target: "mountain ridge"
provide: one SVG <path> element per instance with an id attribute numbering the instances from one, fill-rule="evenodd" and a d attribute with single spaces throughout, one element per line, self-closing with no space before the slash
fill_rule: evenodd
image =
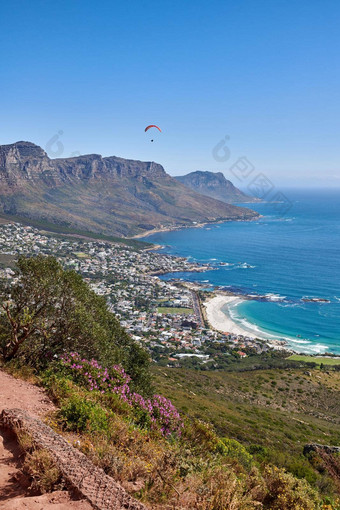
<path id="1" fill-rule="evenodd" d="M 257 202 L 261 201 L 257 198 L 246 194 L 239 189 L 229 180 L 227 180 L 222 172 L 200 171 L 196 171 L 185 175 L 179 176 L 175 176 L 176 180 L 177 180 L 191 189 L 203 195 L 228 203 L 251 203 Z"/>
<path id="2" fill-rule="evenodd" d="M 68 158 L 50 159 L 43 149 L 31 142 L 20 141 L 13 144 L 0 146 L 0 211 L 5 213 L 100 233 L 130 236 L 158 228 L 175 228 L 192 225 L 196 222 L 200 223 L 227 220 L 249 220 L 258 217 L 257 213 L 248 209 L 229 205 L 201 195 L 189 189 L 166 173 L 162 165 L 154 162 L 145 162 L 112 156 L 104 157 L 98 154 L 91 154 Z"/>

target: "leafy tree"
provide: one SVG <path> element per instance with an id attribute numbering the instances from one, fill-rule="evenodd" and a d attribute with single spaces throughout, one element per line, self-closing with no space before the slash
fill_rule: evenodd
<path id="1" fill-rule="evenodd" d="M 112 313 L 108 310 L 105 298 L 95 294 L 81 276 L 72 270 L 65 271 L 54 257 L 37 256 L 28 258 L 20 257 L 17 263 L 17 277 L 14 283 L 2 289 L 2 312 L 0 316 L 0 351 L 5 362 L 17 358 L 35 367 L 41 368 L 65 351 L 76 351 L 87 358 L 93 357 L 109 368 L 110 364 L 121 363 L 132 378 L 135 384 L 141 390 L 149 387 L 149 357 L 146 351 L 129 336 Z"/>

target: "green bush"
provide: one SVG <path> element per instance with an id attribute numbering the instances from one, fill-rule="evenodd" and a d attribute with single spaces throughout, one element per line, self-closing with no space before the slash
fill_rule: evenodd
<path id="1" fill-rule="evenodd" d="M 137 406 L 133 408 L 134 422 L 141 428 L 149 430 L 151 429 L 152 423 L 151 417 L 149 412 L 142 408 L 138 406 Z"/>
<path id="2" fill-rule="evenodd" d="M 258 461 L 262 462 L 266 459 L 268 458 L 268 448 L 265 447 L 261 445 L 253 444 L 248 447 L 248 451 L 251 455 L 255 456 Z"/>
<path id="3" fill-rule="evenodd" d="M 60 412 L 60 416 L 64 422 L 66 428 L 69 430 L 81 432 L 87 430 L 94 432 L 95 431 L 100 432 L 104 431 L 107 432 L 109 428 L 109 413 L 102 408 L 99 404 L 85 399 L 81 396 L 73 393 L 61 407 Z"/>
<path id="4" fill-rule="evenodd" d="M 54 374 L 49 370 L 41 373 L 41 380 L 45 388 L 47 388 L 48 392 L 54 401 L 58 403 L 62 400 L 70 396 L 74 391 L 74 384 L 68 377 L 64 377 L 60 374 Z"/>
<path id="5" fill-rule="evenodd" d="M 287 470 L 291 473 L 298 478 L 302 479 L 303 478 L 307 480 L 310 484 L 315 485 L 317 478 L 317 474 L 305 458 L 300 459 L 296 458 L 287 463 Z"/>
<path id="6" fill-rule="evenodd" d="M 129 416 L 131 412 L 131 407 L 126 402 L 121 399 L 120 395 L 113 393 L 108 393 L 104 394 L 98 393 L 93 393 L 91 398 L 94 398 L 100 403 L 115 413 L 124 416 Z"/>
<path id="7" fill-rule="evenodd" d="M 240 463 L 243 467 L 248 468 L 252 465 L 252 457 L 248 452 L 244 446 L 237 441 L 233 439 L 227 438 L 222 438 L 218 443 L 217 447 L 217 451 L 223 455 L 236 460 Z"/>
<path id="8" fill-rule="evenodd" d="M 192 420 L 192 421 L 185 423 L 185 427 L 183 431 L 183 440 L 189 441 L 192 446 L 202 450 L 206 452 L 208 451 L 213 452 L 217 451 L 217 447 L 219 443 L 219 439 L 214 430 L 213 426 L 202 421 L 197 419 Z"/>

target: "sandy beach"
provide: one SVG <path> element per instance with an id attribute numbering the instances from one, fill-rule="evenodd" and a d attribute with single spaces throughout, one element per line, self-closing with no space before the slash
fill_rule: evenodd
<path id="1" fill-rule="evenodd" d="M 229 333 L 238 334 L 250 337 L 255 339 L 255 336 L 244 329 L 233 321 L 227 314 L 222 311 L 222 308 L 227 304 L 235 304 L 245 301 L 238 296 L 217 295 L 205 303 L 207 318 L 212 327 L 219 331 L 225 333 Z"/>
<path id="2" fill-rule="evenodd" d="M 232 320 L 227 311 L 221 311 L 226 304 L 232 305 L 231 304 L 235 305 L 245 301 L 242 297 L 231 295 L 226 295 L 218 294 L 205 303 L 204 304 L 208 321 L 213 328 L 223 333 L 228 333 L 246 336 L 253 339 L 256 338 L 264 340 L 266 342 L 272 347 L 276 349 L 287 349 L 296 352 L 287 346 L 287 341 L 282 339 L 269 338 L 264 335 L 257 333 L 253 333 L 243 328 Z"/>

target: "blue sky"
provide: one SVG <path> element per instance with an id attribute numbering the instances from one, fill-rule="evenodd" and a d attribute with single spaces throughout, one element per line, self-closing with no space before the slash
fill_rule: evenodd
<path id="1" fill-rule="evenodd" d="M 340 5 L 339 1 L 319 0 L 159 1 L 14 1 L 2 1 L 0 23 L 0 89 L 1 107 L 0 144 L 26 139 L 40 145 L 51 154 L 98 153 L 159 162 L 173 175 L 195 170 L 223 171 L 230 178 L 229 168 L 239 157 L 246 156 L 258 171 L 263 171 L 276 185 L 340 186 Z M 229 136 L 230 160 L 221 162 L 213 159 L 212 150 L 225 135 Z M 151 144 L 149 135 L 144 133 L 144 126 L 156 122 L 163 131 Z M 50 140 L 61 131 L 59 147 Z"/>

